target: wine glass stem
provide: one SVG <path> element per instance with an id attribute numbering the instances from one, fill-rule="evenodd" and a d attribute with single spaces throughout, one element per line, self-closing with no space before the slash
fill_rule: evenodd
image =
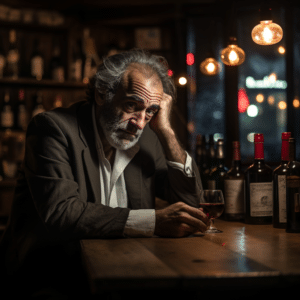
<path id="1" fill-rule="evenodd" d="M 213 224 L 214 226 L 214 220 L 212 219 L 210 219 L 210 224 L 209 229 L 213 229 L 214 228 Z"/>

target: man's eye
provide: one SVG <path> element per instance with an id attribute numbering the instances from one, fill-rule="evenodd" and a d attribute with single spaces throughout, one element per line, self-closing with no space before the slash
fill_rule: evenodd
<path id="1" fill-rule="evenodd" d="M 129 102 L 125 103 L 125 108 L 129 110 L 134 110 L 136 106 L 136 103 L 132 102 Z"/>

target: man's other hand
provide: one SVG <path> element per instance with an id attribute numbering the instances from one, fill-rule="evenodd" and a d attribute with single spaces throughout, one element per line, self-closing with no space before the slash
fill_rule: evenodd
<path id="1" fill-rule="evenodd" d="M 163 209 L 157 210 L 155 212 L 156 214 L 155 235 L 165 237 L 184 237 L 190 235 L 199 231 L 203 232 L 206 231 L 209 221 L 208 217 L 203 212 L 201 209 L 192 207 L 182 202 L 178 202 L 167 207 Z"/>

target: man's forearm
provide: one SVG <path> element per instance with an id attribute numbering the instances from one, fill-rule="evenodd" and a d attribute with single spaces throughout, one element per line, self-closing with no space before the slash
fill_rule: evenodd
<path id="1" fill-rule="evenodd" d="M 184 165 L 185 164 L 187 155 L 179 143 L 176 137 L 175 133 L 171 127 L 170 129 L 166 129 L 157 133 L 156 133 L 162 145 L 166 155 L 167 160 L 180 163 Z"/>

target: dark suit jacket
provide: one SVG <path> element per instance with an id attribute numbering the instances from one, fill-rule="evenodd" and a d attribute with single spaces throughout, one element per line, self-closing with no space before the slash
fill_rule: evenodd
<path id="1" fill-rule="evenodd" d="M 6 258 L 6 266 L 9 273 L 14 273 L 30 253 L 47 246 L 76 241 L 81 239 L 122 237 L 124 228 L 130 209 L 141 209 L 154 208 L 156 196 L 171 203 L 183 201 L 194 207 L 198 207 L 199 193 L 202 186 L 195 162 L 193 160 L 193 166 L 196 176 L 192 177 L 185 176 L 183 172 L 167 166 L 162 147 L 157 137 L 147 125 L 139 141 L 140 150 L 125 169 L 125 177 L 129 208 L 113 208 L 102 205 L 100 197 L 100 179 L 98 157 L 96 151 L 92 118 L 92 105 L 84 101 L 76 103 L 68 108 L 60 108 L 37 115 L 30 123 L 27 130 L 25 156 L 17 183 L 9 224 L 2 240 L 1 246 Z"/>

